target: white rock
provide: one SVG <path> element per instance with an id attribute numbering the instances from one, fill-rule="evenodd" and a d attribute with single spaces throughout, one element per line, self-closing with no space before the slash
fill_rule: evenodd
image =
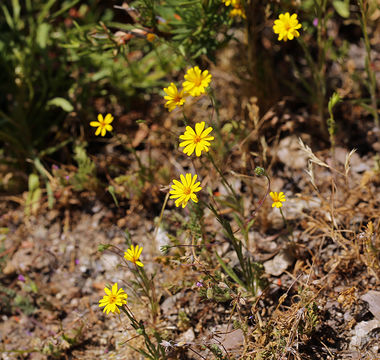
<path id="1" fill-rule="evenodd" d="M 380 328 L 380 321 L 376 319 L 372 319 L 374 320 L 367 321 L 363 321 L 357 324 L 353 330 L 354 334 L 351 339 L 350 346 L 350 348 L 355 349 L 361 346 L 368 334 L 368 333 L 377 328 Z"/>
<path id="2" fill-rule="evenodd" d="M 293 262 L 294 259 L 289 252 L 285 249 L 279 252 L 274 258 L 264 263 L 264 267 L 266 272 L 274 276 L 278 276 L 282 274 Z"/>
<path id="3" fill-rule="evenodd" d="M 370 312 L 374 315 L 376 319 L 380 321 L 380 292 L 378 291 L 370 290 L 372 291 L 369 291 L 360 298 L 368 303 Z"/>

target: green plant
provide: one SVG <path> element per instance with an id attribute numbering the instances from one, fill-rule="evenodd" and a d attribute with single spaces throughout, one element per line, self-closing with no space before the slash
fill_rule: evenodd
<path id="1" fill-rule="evenodd" d="M 159 314 L 159 306 L 157 298 L 154 280 L 155 274 L 149 275 L 144 271 L 144 265 L 139 260 L 142 249 L 137 246 L 136 248 L 132 247 L 132 241 L 129 232 L 125 230 L 124 234 L 126 245 L 131 248 L 125 252 L 123 257 L 121 249 L 111 244 L 105 244 L 99 245 L 98 250 L 102 252 L 107 250 L 113 252 L 123 258 L 124 263 L 122 266 L 129 269 L 134 278 L 130 283 L 134 286 L 129 287 L 135 292 L 137 298 L 141 298 L 141 295 L 149 300 L 151 314 L 154 324 Z M 143 336 L 145 348 L 142 347 L 136 348 L 130 345 L 129 346 L 147 358 L 154 360 L 159 360 L 166 359 L 165 348 L 161 345 L 162 339 L 160 333 L 154 328 L 147 328 L 143 320 L 138 320 L 127 304 L 127 294 L 118 292 L 116 283 L 112 289 L 116 287 L 115 293 L 119 294 L 120 298 L 123 298 L 118 305 L 122 311 L 129 319 L 132 327 L 136 330 L 137 336 Z M 112 297 L 104 296 L 105 300 L 101 300 L 103 307 L 108 304 L 114 304 Z M 116 305 L 117 310 L 110 310 L 113 311 L 121 312 Z M 133 266 L 129 267 L 129 262 L 133 262 Z"/>
<path id="2" fill-rule="evenodd" d="M 239 272 L 230 267 L 217 253 L 215 254 L 218 261 L 221 266 L 226 273 L 235 282 L 250 292 L 255 296 L 258 292 L 259 289 L 265 287 L 265 282 L 262 276 L 264 272 L 264 267 L 260 264 L 251 260 L 250 256 L 246 256 L 243 252 L 243 243 L 235 237 L 229 221 L 219 214 L 215 208 L 210 203 L 209 208 L 222 226 L 226 237 L 232 246 L 238 258 L 240 266 Z"/>
<path id="3" fill-rule="evenodd" d="M 336 125 L 333 113 L 333 109 L 341 100 L 341 99 L 338 93 L 334 92 L 332 96 L 330 98 L 328 104 L 328 111 L 330 116 L 329 117 L 327 121 L 328 132 L 329 132 L 331 148 L 334 149 L 335 147 L 335 143 Z"/>
<path id="4" fill-rule="evenodd" d="M 177 51 L 189 61 L 194 60 L 205 54 L 211 61 L 215 61 L 215 51 L 225 44 L 233 37 L 226 33 L 232 23 L 232 19 L 228 15 L 228 10 L 220 0 L 168 0 L 164 1 L 146 0 L 137 0 L 131 4 L 140 11 L 140 23 L 144 26 L 151 28 L 165 39 L 167 40 L 171 47 Z"/>
<path id="5" fill-rule="evenodd" d="M 2 2 L 0 9 L 0 50 L 2 54 L 0 61 L 0 91 L 3 95 L 0 101 L 0 141 L 5 146 L 6 154 L 12 156 L 20 165 L 26 165 L 26 158 L 34 158 L 39 152 L 47 147 L 47 137 L 53 127 L 60 125 L 68 112 L 72 111 L 73 107 L 68 99 L 68 91 L 74 80 L 68 76 L 69 72 L 67 54 L 59 50 L 52 34 L 54 30 L 59 33 L 63 31 L 63 27 L 54 25 L 58 17 L 66 12 L 70 7 L 75 5 L 79 0 L 60 2 L 53 0 L 47 2 L 41 1 L 26 1 L 21 3 L 17 0 Z"/>
<path id="6" fill-rule="evenodd" d="M 75 146 L 74 151 L 74 159 L 78 165 L 78 169 L 74 177 L 70 181 L 74 188 L 74 190 L 80 191 L 84 189 L 96 189 L 98 182 L 95 176 L 95 164 L 88 156 L 85 149 L 86 145 L 82 143 Z"/>

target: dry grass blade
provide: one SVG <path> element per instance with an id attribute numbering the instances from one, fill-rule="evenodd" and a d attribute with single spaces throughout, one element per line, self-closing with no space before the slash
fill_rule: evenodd
<path id="1" fill-rule="evenodd" d="M 349 154 L 347 154 L 345 161 L 345 175 L 347 178 L 348 173 L 350 170 L 350 162 L 351 158 L 356 151 L 356 149 L 352 149 Z"/>
<path id="2" fill-rule="evenodd" d="M 312 184 L 317 191 L 318 191 L 318 189 L 315 182 L 315 179 L 313 167 L 313 163 L 310 161 L 308 161 L 308 170 L 305 170 L 305 171 L 309 176 Z"/>
<path id="3" fill-rule="evenodd" d="M 317 157 L 312 151 L 310 147 L 304 144 L 301 138 L 298 138 L 299 145 L 301 150 L 306 153 L 310 161 L 320 166 L 321 166 L 328 168 L 332 168 Z"/>

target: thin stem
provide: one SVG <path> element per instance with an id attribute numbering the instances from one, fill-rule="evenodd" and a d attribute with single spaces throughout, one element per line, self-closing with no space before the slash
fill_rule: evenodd
<path id="1" fill-rule="evenodd" d="M 153 317 L 153 321 L 155 322 L 157 318 L 158 312 L 158 307 L 157 300 L 154 283 L 147 276 L 144 269 L 135 265 L 136 269 L 135 271 L 138 275 L 138 277 L 142 280 L 143 284 L 143 285 L 138 281 L 145 294 L 148 298 L 150 302 Z"/>
<path id="2" fill-rule="evenodd" d="M 223 174 L 219 168 L 216 164 L 214 159 L 212 155 L 210 153 L 206 153 L 207 155 L 207 156 L 216 170 L 219 174 L 221 176 L 223 185 L 230 191 L 236 200 L 237 202 L 239 199 L 236 193 Z"/>
<path id="3" fill-rule="evenodd" d="M 289 224 L 284 215 L 281 207 L 279 208 L 284 224 L 284 225 L 286 228 L 288 232 L 288 233 L 292 238 L 293 240 L 293 234 L 292 229 Z"/>
<path id="4" fill-rule="evenodd" d="M 187 126 L 189 125 L 189 121 L 185 114 L 184 108 L 182 106 L 182 113 L 184 120 L 185 125 Z"/>
<path id="5" fill-rule="evenodd" d="M 136 150 L 135 149 L 132 144 L 132 142 L 128 134 L 126 133 L 127 140 L 127 144 L 123 144 L 126 145 L 127 145 L 127 149 L 131 151 L 137 162 L 142 173 L 145 174 L 145 167 L 142 163 L 141 160 L 137 154 Z M 119 139 L 122 144 L 123 142 L 123 140 L 119 134 L 116 134 L 117 138 Z"/>

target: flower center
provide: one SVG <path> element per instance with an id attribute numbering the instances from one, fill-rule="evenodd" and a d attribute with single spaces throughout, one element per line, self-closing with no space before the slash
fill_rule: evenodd
<path id="1" fill-rule="evenodd" d="M 286 22 L 284 26 L 285 30 L 288 31 L 291 29 L 291 26 L 289 22 Z"/>
<path id="2" fill-rule="evenodd" d="M 201 137 L 198 135 L 195 136 L 193 141 L 195 142 L 193 143 L 199 143 L 201 141 Z"/>
<path id="3" fill-rule="evenodd" d="M 177 94 L 174 99 L 174 100 L 176 103 L 180 103 L 182 99 L 182 97 L 178 94 Z"/>
<path id="4" fill-rule="evenodd" d="M 197 87 L 201 85 L 202 81 L 202 78 L 201 77 L 197 77 L 194 82 L 195 86 L 197 86 Z"/>
<path id="5" fill-rule="evenodd" d="M 116 296 L 111 294 L 109 297 L 109 303 L 112 304 L 116 302 L 117 297 Z"/>
<path id="6" fill-rule="evenodd" d="M 191 192 L 191 188 L 190 187 L 186 187 L 185 189 L 184 187 L 184 193 L 185 195 L 189 195 Z"/>

